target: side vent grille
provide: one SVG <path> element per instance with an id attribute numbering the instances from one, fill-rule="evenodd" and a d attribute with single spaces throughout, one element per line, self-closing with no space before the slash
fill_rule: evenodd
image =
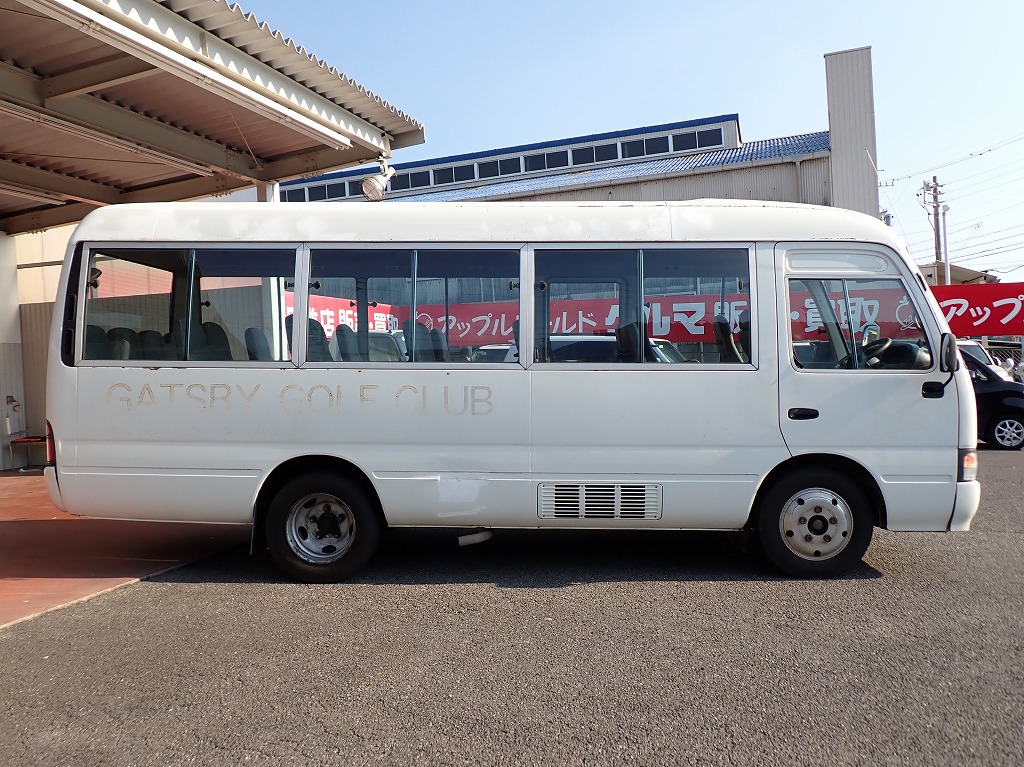
<path id="1" fill-rule="evenodd" d="M 646 519 L 661 519 L 661 485 L 571 484 L 541 484 L 539 490 L 539 516 L 543 519 L 619 519 L 623 520 Z"/>

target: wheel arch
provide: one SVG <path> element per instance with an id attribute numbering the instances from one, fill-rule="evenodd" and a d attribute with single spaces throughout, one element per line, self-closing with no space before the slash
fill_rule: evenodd
<path id="1" fill-rule="evenodd" d="M 764 497 L 781 478 L 795 471 L 814 469 L 830 469 L 852 477 L 866 494 L 874 512 L 874 525 L 883 529 L 887 527 L 887 512 L 884 497 L 876 480 L 866 468 L 857 462 L 847 457 L 830 454 L 806 454 L 793 457 L 773 468 L 766 476 L 757 491 L 748 518 L 748 528 L 756 523 L 757 511 Z"/>
<path id="2" fill-rule="evenodd" d="M 384 527 L 387 523 L 379 495 L 368 475 L 359 467 L 347 460 L 332 455 L 306 455 L 290 458 L 272 469 L 262 483 L 256 497 L 253 510 L 252 551 L 259 551 L 265 546 L 264 531 L 264 522 L 269 507 L 274 497 L 286 483 L 299 476 L 314 472 L 331 472 L 344 477 L 357 484 L 374 506 Z"/>

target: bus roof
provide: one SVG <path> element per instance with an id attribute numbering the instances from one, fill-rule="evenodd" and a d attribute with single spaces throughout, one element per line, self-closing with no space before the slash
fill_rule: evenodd
<path id="1" fill-rule="evenodd" d="M 511 243 L 534 242 L 656 242 L 851 241 L 883 243 L 902 253 L 905 245 L 882 222 L 864 214 L 836 208 L 780 202 L 721 200 L 666 202 L 509 202 L 362 203 L 202 202 L 129 204 L 106 206 L 89 213 L 77 228 L 71 242 L 391 242 Z"/>

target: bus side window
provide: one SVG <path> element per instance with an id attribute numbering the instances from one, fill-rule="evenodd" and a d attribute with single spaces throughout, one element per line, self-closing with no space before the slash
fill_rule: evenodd
<path id="1" fill-rule="evenodd" d="M 288 288 L 294 283 L 295 249 L 266 247 L 262 248 L 206 248 L 194 251 L 193 305 L 191 309 L 188 359 L 227 362 L 247 361 L 278 362 L 289 360 L 289 349 L 283 330 L 289 297 L 294 307 L 294 295 Z"/>
<path id="2" fill-rule="evenodd" d="M 519 250 L 497 249 L 490 250 L 431 249 L 418 251 L 417 266 L 416 312 L 417 320 L 428 327 L 429 348 L 436 363 L 461 364 L 470 362 L 477 350 L 484 346 L 495 345 L 508 349 L 515 344 L 515 327 L 519 313 Z M 507 354 L 492 361 L 516 363 L 516 356 Z"/>
<path id="3" fill-rule="evenodd" d="M 693 362 L 744 364 L 751 363 L 757 334 L 751 325 L 749 248 L 663 248 L 635 250 L 539 250 L 536 255 L 536 360 L 540 362 L 579 362 L 670 363 Z"/>
<path id="4" fill-rule="evenodd" d="M 151 340 L 154 335 L 160 339 L 159 359 L 176 358 L 172 348 L 164 344 L 171 339 L 175 278 L 188 272 L 188 252 L 177 249 L 124 249 L 95 249 L 90 254 L 85 289 L 85 324 L 81 354 L 83 360 L 148 360 L 154 347 Z"/>
<path id="5" fill-rule="evenodd" d="M 86 284 L 85 327 L 82 359 L 91 360 L 183 361 L 187 360 L 228 362 L 251 359 L 245 335 L 260 332 L 267 341 L 263 355 L 268 362 L 286 360 L 288 352 L 282 333 L 286 301 L 285 283 L 294 281 L 294 249 L 206 249 L 114 248 L 98 249 L 91 254 Z"/>
<path id="6" fill-rule="evenodd" d="M 741 364 L 755 361 L 756 332 L 751 323 L 749 250 L 745 248 L 694 248 L 690 249 L 647 249 L 643 250 L 644 300 L 647 334 L 652 345 L 667 357 L 659 361 Z"/>
<path id="7" fill-rule="evenodd" d="M 440 248 L 407 250 L 359 249 L 314 250 L 311 254 L 310 314 L 325 328 L 331 362 L 422 363 L 445 366 L 483 360 L 479 353 L 482 348 L 488 352 L 487 361 L 516 361 L 514 355 L 504 353 L 512 342 L 519 309 L 519 251 L 510 249 L 456 249 Z M 505 347 L 500 354 L 488 354 L 500 345 Z"/>
<path id="8" fill-rule="evenodd" d="M 639 331 L 642 319 L 639 251 L 635 249 L 554 249 L 536 251 L 535 318 L 535 361 L 543 363 L 605 364 L 641 361 L 643 340 Z M 631 332 L 633 325 L 638 332 Z"/>
<path id="9" fill-rule="evenodd" d="M 838 279 L 790 280 L 788 286 L 790 311 L 794 318 L 790 324 L 790 335 L 794 364 L 801 369 L 896 370 L 929 370 L 932 366 L 932 351 L 909 294 L 900 280 L 892 278 Z"/>
<path id="10" fill-rule="evenodd" d="M 408 310 L 412 297 L 413 251 L 398 249 L 315 249 L 311 252 L 308 308 L 311 321 L 317 321 L 327 342 L 328 358 L 319 361 L 337 363 L 386 362 L 401 363 L 406 361 L 405 349 L 401 344 L 401 321 L 408 318 Z M 317 361 L 321 353 L 310 346 L 307 350 L 307 360 Z M 306 341 L 320 335 L 315 331 Z"/>

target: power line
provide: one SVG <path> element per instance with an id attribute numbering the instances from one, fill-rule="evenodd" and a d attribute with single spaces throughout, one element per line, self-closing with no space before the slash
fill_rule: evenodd
<path id="1" fill-rule="evenodd" d="M 992 168 L 981 172 L 950 181 L 949 185 L 958 189 L 963 189 L 981 185 L 986 185 L 992 180 L 1013 175 L 1018 175 L 1022 171 L 1014 166 L 1024 164 L 1024 156 L 1020 159 L 1003 164 L 996 168 Z M 988 179 L 973 182 L 969 184 L 962 184 L 962 182 L 967 181 L 989 175 L 994 172 L 998 172 L 998 174 Z"/>
<path id="2" fill-rule="evenodd" d="M 990 248 L 962 256 L 957 259 L 958 264 L 969 261 L 975 261 L 995 255 L 1020 249 L 1024 249 L 1024 240 L 1019 240 L 1012 243 L 994 248 Z"/>
<path id="3" fill-rule="evenodd" d="M 1020 269 L 1024 268 L 1024 263 L 1013 262 L 1016 264 L 1011 268 L 999 268 L 1005 266 L 1010 266 L 1010 264 L 998 264 L 985 270 L 987 273 L 1008 274 L 1014 272 Z"/>
<path id="4" fill-rule="evenodd" d="M 1024 200 L 994 211 L 990 211 L 980 216 L 964 220 L 960 222 L 965 229 L 971 224 L 1007 211 L 1020 207 L 1024 204 Z M 908 233 L 911 236 L 926 234 L 932 235 L 932 229 Z M 915 244 L 921 244 L 927 241 L 923 240 Z M 963 231 L 960 229 L 953 232 Z"/>
<path id="5" fill-rule="evenodd" d="M 990 259 L 996 256 L 1018 253 L 1024 253 L 1024 246 L 1020 245 L 1014 245 L 999 249 L 995 249 L 989 253 L 986 253 L 973 258 L 960 260 L 954 263 L 960 266 L 970 261 L 977 261 L 981 259 Z M 1013 263 L 1024 263 L 1024 258 L 1015 258 Z"/>
<path id="6" fill-rule="evenodd" d="M 948 167 L 970 159 L 976 158 L 999 149 L 1003 148 L 1019 141 L 1024 140 L 1024 133 L 1022 133 L 1001 141 L 984 149 L 969 154 L 954 160 L 939 164 L 933 167 L 913 172 L 913 173 L 891 179 L 886 183 L 891 184 L 896 182 L 913 178 L 923 174 L 932 173 L 940 169 Z"/>
<path id="7" fill-rule="evenodd" d="M 983 189 L 978 189 L 961 194 L 959 189 L 952 185 L 948 185 L 953 189 L 948 196 L 948 201 L 952 202 L 965 199 L 994 190 L 1011 185 L 1019 185 L 1019 178 L 1015 178 L 998 184 L 986 184 Z"/>
<path id="8" fill-rule="evenodd" d="M 987 238 L 993 235 L 1020 229 L 1024 229 L 1024 224 L 1019 224 L 1013 226 L 995 230 L 986 233 L 978 244 L 980 245 L 990 241 Z M 956 245 L 958 248 L 962 249 L 966 247 L 966 243 L 973 239 L 975 235 L 972 235 Z M 951 243 L 950 248 L 955 247 Z M 975 226 L 980 226 L 980 224 Z"/>
<path id="9" fill-rule="evenodd" d="M 987 242 L 977 243 L 976 247 L 983 249 L 979 251 L 972 251 L 958 254 L 961 259 L 965 257 L 970 257 L 980 253 L 984 253 L 986 248 L 996 243 L 1003 242 L 1007 240 L 1013 240 L 1017 241 L 1021 244 L 1024 244 L 1024 233 L 1019 234 L 1009 235 L 994 239 Z"/>

